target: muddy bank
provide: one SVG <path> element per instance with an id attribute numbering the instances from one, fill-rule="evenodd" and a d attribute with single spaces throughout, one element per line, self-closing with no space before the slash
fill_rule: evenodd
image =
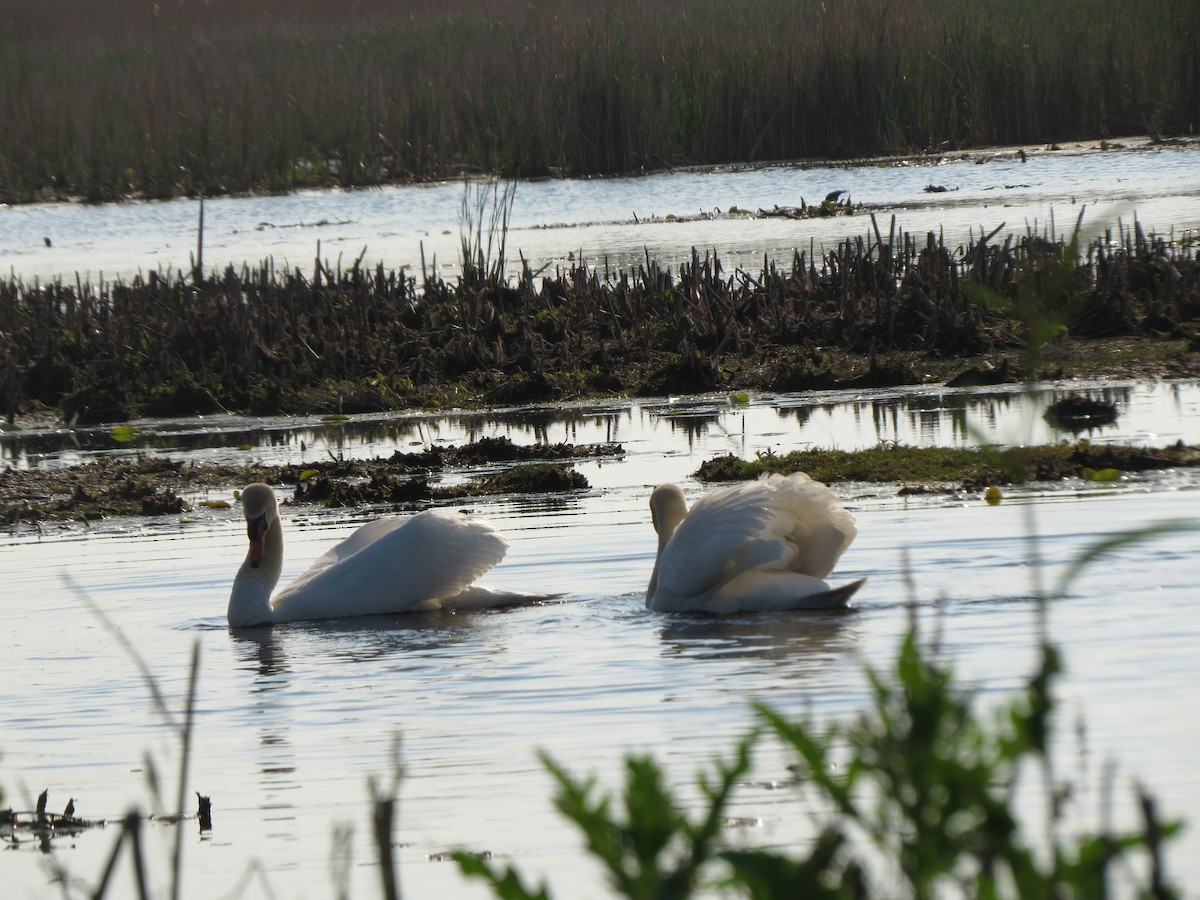
<path id="1" fill-rule="evenodd" d="M 0 474 L 0 525 L 35 524 L 53 521 L 92 521 L 111 517 L 181 515 L 200 507 L 224 508 L 228 502 L 203 499 L 209 490 L 237 488 L 254 481 L 294 486 L 294 504 L 349 507 L 379 504 L 413 508 L 456 498 L 509 493 L 549 493 L 587 489 L 587 479 L 572 468 L 570 461 L 577 458 L 619 456 L 623 451 L 619 444 L 580 446 L 568 444 L 517 445 L 505 438 L 487 438 L 461 447 L 447 446 L 371 460 L 332 460 L 282 466 L 245 465 L 241 466 L 194 465 L 153 458 L 130 460 L 107 458 L 63 469 L 6 470 Z M 469 471 L 477 470 L 468 480 L 451 488 L 438 485 L 435 476 L 448 470 Z"/>
<path id="2" fill-rule="evenodd" d="M 589 489 L 587 479 L 570 465 L 574 459 L 621 456 L 620 444 L 538 444 L 521 447 L 504 438 L 489 438 L 460 447 L 450 446 L 366 460 L 342 460 L 286 465 L 194 465 L 153 458 L 125 459 L 107 458 L 63 469 L 7 470 L 0 474 L 0 527 L 144 516 L 185 515 L 205 509 L 229 509 L 228 499 L 208 500 L 211 493 L 225 496 L 253 480 L 292 487 L 287 505 L 335 508 L 382 507 L 409 511 L 456 499 L 506 494 L 546 494 Z M 1112 482 L 1125 474 L 1200 465 L 1200 446 L 1178 444 L 1156 448 L 1079 442 L 1001 450 L 910 446 L 890 443 L 859 451 L 806 450 L 748 460 L 729 455 L 705 461 L 693 476 L 703 481 L 718 482 L 752 479 L 763 473 L 803 471 L 822 482 L 896 483 L 898 494 L 944 493 L 1026 483 L 1070 480 Z M 468 477 L 451 487 L 440 485 L 438 476 L 451 471 Z"/>

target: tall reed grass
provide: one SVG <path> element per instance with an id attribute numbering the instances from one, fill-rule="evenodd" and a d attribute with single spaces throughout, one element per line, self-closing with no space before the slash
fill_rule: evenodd
<path id="1" fill-rule="evenodd" d="M 526 0 L 415 2 L 299 0 L 184 2 L 177 0 L 60 0 L 52 4 L 8 4 L 0 39 L 0 202 L 76 194 L 87 199 L 289 189 L 310 184 L 364 185 L 485 170 L 509 176 L 627 172 L 676 164 L 857 156 L 1001 143 L 1019 144 L 1144 134 L 1193 133 L 1200 118 L 1200 6 L 1190 0 L 1063 0 L 1054 4 L 979 0 L 744 0 L 617 0 L 604 4 Z"/>

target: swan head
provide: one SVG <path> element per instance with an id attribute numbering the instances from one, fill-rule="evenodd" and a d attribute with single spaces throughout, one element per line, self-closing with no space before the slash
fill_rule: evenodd
<path id="1" fill-rule="evenodd" d="M 675 484 L 667 483 L 659 486 L 652 492 L 649 503 L 652 515 L 653 526 L 660 539 L 660 546 L 667 542 L 679 524 L 687 516 L 687 505 L 682 490 Z"/>
<path id="2" fill-rule="evenodd" d="M 278 516 L 278 504 L 273 490 L 268 484 L 256 483 L 248 486 L 242 491 L 242 502 L 250 546 L 247 561 L 251 568 L 258 568 L 263 562 L 267 532 Z"/>
<path id="3" fill-rule="evenodd" d="M 271 594 L 279 579 L 282 569 L 282 534 L 276 497 L 271 487 L 261 483 L 248 485 L 242 492 L 241 497 L 250 545 L 247 555 L 234 579 L 227 614 L 230 627 L 241 627 L 264 624 L 272 621 Z"/>

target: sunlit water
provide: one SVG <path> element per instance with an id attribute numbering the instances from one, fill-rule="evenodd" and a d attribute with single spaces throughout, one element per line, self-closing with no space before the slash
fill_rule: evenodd
<path id="1" fill-rule="evenodd" d="M 517 188 L 506 243 L 511 272 L 525 259 L 534 270 L 562 268 L 579 258 L 603 270 L 633 267 L 648 258 L 671 268 L 698 252 L 717 251 L 726 268 L 758 269 L 765 255 L 789 265 L 794 251 L 826 250 L 847 237 L 865 237 L 872 228 L 868 215 L 799 220 L 730 214 L 731 207 L 751 212 L 818 203 L 832 190 L 846 190 L 852 201 L 874 212 L 885 236 L 892 225 L 923 237 L 928 230 L 942 233 L 951 245 L 991 231 L 1024 233 L 1029 227 L 1067 233 L 1086 206 L 1085 231 L 1139 220 L 1147 230 L 1180 237 L 1200 229 L 1200 148 L 1164 147 L 1132 151 L 1071 148 L 1056 152 L 1032 148 L 1023 164 L 1012 149 L 919 165 L 780 166 L 668 173 L 643 177 L 523 182 Z M 465 191 L 461 181 L 354 191 L 322 191 L 270 197 L 215 198 L 206 202 L 203 259 L 206 269 L 272 260 L 277 268 L 296 267 L 311 275 L 315 257 L 347 269 L 360 255 L 366 265 L 454 276 L 460 255 Z M 46 204 L 0 208 L 0 271 L 27 279 L 127 279 L 139 272 L 189 270 L 197 248 L 197 200 L 100 205 Z"/>
<path id="2" fill-rule="evenodd" d="M 0 620 L 7 662 L 0 713 L 0 781 L 9 804 L 27 810 L 43 788 L 56 812 L 73 796 L 78 816 L 107 819 L 152 803 L 144 760 L 149 753 L 166 796 L 175 797 L 178 751 L 133 663 L 79 599 L 85 593 L 146 659 L 175 716 L 180 714 L 193 646 L 200 646 L 197 722 L 188 790 L 212 796 L 214 829 L 202 836 L 194 819 L 183 823 L 185 896 L 333 896 L 332 836 L 337 825 L 353 825 L 350 896 L 379 896 L 370 833 L 368 781 L 390 785 L 397 737 L 403 774 L 395 839 L 405 897 L 485 896 L 438 855 L 456 847 L 491 853 L 564 897 L 606 897 L 603 879 L 552 805 L 552 786 L 536 755 L 541 748 L 579 776 L 595 774 L 604 788 L 619 785 L 623 753 L 652 752 L 691 808 L 699 808 L 693 776 L 752 726 L 754 699 L 822 723 L 846 719 L 866 705 L 865 665 L 888 666 L 916 601 L 927 633 L 940 625 L 949 658 L 985 707 L 1009 698 L 1031 673 L 1037 646 L 1028 512 L 1049 585 L 1078 550 L 1112 533 L 1163 519 L 1197 518 L 1200 481 L 1184 470 L 1130 478 L 1111 485 L 1073 483 L 1012 492 L 996 507 L 969 493 L 901 499 L 894 486 L 838 486 L 861 528 L 833 580 L 869 579 L 851 616 L 759 615 L 717 620 L 649 613 L 642 604 L 655 546 L 646 503 L 649 486 L 672 478 L 694 498 L 706 489 L 688 477 L 707 457 L 814 446 L 870 446 L 881 440 L 940 445 L 1051 438 L 1035 404 L 1007 391 L 921 392 L 645 401 L 557 410 L 390 417 L 334 425 L 294 420 L 140 423 L 132 447 L 173 457 L 279 461 L 335 455 L 384 456 L 423 443 L 505 434 L 515 440 L 621 441 L 624 457 L 577 463 L 593 488 L 567 496 L 462 503 L 497 523 L 512 540 L 508 558 L 483 581 L 501 587 L 565 592 L 562 602 L 504 612 L 390 617 L 230 633 L 223 619 L 230 581 L 246 545 L 238 510 L 10 533 L 0 537 Z M 1200 702 L 1200 595 L 1196 590 L 1198 536 L 1193 531 L 1125 549 L 1088 569 L 1049 616 L 1068 669 L 1059 687 L 1057 776 L 1075 785 L 1065 828 L 1100 828 L 1110 803 L 1103 787 L 1107 765 L 1116 762 L 1111 819 L 1119 828 L 1135 823 L 1134 779 L 1156 792 L 1164 815 L 1200 818 Z M 738 789 L 724 839 L 736 845 L 796 847 L 812 835 L 815 805 L 787 784 L 789 756 L 768 742 L 757 756 L 754 777 Z M 1119 405 L 1117 424 L 1091 432 L 1093 441 L 1200 442 L 1200 387 L 1184 383 L 1098 387 Z M 135 452 L 103 432 L 48 431 L 4 440 L 5 464 L 52 466 L 107 452 Z M 365 515 L 285 509 L 288 579 Z M 55 857 L 79 883 L 94 884 L 117 836 L 112 826 L 57 843 Z M 28 843 L 4 855 L 5 897 L 52 897 L 46 855 Z M 1173 844 L 1170 871 L 1195 890 L 1200 881 L 1200 828 Z M 155 884 L 162 885 L 175 825 L 151 823 L 144 831 Z M 1021 806 L 1035 830 L 1043 812 L 1032 789 Z M 128 889 L 128 857 L 118 871 Z"/>
<path id="3" fill-rule="evenodd" d="M 966 447 L 988 444 L 1050 443 L 1070 437 L 1097 442 L 1160 446 L 1177 442 L 1200 443 L 1200 387 L 1194 382 L 1110 383 L 1059 382 L 1038 386 L 1031 399 L 1014 385 L 964 390 L 939 386 L 857 391 L 828 391 L 787 394 L 743 393 L 566 404 L 553 409 L 520 407 L 446 413 L 405 413 L 265 418 L 215 416 L 69 429 L 64 425 L 0 432 L 0 465 L 22 469 L 76 464 L 100 456 L 133 456 L 150 452 L 184 462 L 280 464 L 334 458 L 373 459 L 432 445 L 461 444 L 485 437 L 507 437 L 519 443 L 620 443 L 645 466 L 657 467 L 646 478 L 678 478 L 679 454 L 778 454 L 801 448 L 862 449 L 886 443 Z M 1073 435 L 1056 430 L 1044 418 L 1047 405 L 1073 395 L 1111 403 L 1118 414 L 1115 423 L 1092 426 L 1082 420 Z"/>
<path id="4" fill-rule="evenodd" d="M 948 655 L 985 706 L 1009 698 L 1030 674 L 1036 650 L 1030 511 L 1047 584 L 1080 549 L 1113 533 L 1163 519 L 1197 518 L 1198 478 L 1186 470 L 1012 492 L 995 508 L 974 493 L 898 498 L 895 486 L 839 485 L 861 528 L 834 581 L 868 577 L 853 616 L 765 615 L 718 620 L 651 614 L 642 605 L 655 547 L 645 499 L 652 484 L 676 479 L 693 499 L 706 489 L 688 477 L 704 459 L 814 447 L 865 448 L 883 441 L 961 446 L 1057 439 L 1040 412 L 1069 387 L 1050 384 L 1033 404 L 1013 390 L 923 390 L 627 401 L 553 409 L 352 417 L 347 421 L 214 419 L 135 423 L 133 431 L 52 427 L 0 434 L 0 466 L 53 468 L 104 455 L 158 454 L 185 461 L 284 463 L 337 456 L 362 458 L 503 434 L 515 441 L 621 442 L 624 457 L 576 463 L 592 489 L 565 497 L 464 501 L 504 529 L 513 547 L 486 584 L 565 592 L 561 603 L 503 612 L 396 617 L 230 634 L 223 617 L 231 579 L 246 546 L 238 511 L 14 531 L 0 536 L 0 620 L 7 674 L 0 692 L 0 781 L 7 805 L 28 810 L 44 788 L 54 812 L 74 797 L 78 816 L 113 820 L 129 809 L 173 806 L 179 751 L 133 662 L 79 599 L 86 594 L 145 658 L 175 717 L 180 715 L 193 647 L 200 647 L 197 722 L 188 788 L 213 797 L 214 830 L 201 836 L 193 819 L 183 823 L 185 896 L 332 897 L 335 827 L 353 825 L 350 897 L 378 896 L 369 820 L 369 778 L 390 785 L 398 737 L 401 780 L 396 852 L 406 897 L 484 896 L 439 855 L 455 847 L 490 852 L 566 898 L 608 896 L 575 831 L 556 814 L 538 750 L 607 787 L 619 784 L 623 753 L 653 752 L 686 802 L 698 804 L 693 776 L 751 727 L 753 699 L 823 723 L 850 717 L 867 702 L 863 665 L 888 666 L 916 600 L 927 632 L 940 622 Z M 675 266 L 697 247 L 743 267 L 867 233 L 867 216 L 808 220 L 731 217 L 727 211 L 814 203 L 835 188 L 876 209 L 881 229 L 942 230 L 950 242 L 997 228 L 1070 227 L 1085 203 L 1090 226 L 1133 220 L 1177 236 L 1200 227 L 1199 150 L 1162 149 L 1136 153 L 1044 153 L 909 167 L 775 168 L 519 184 L 508 243 L 537 269 L 579 259 L 616 269 L 647 258 Z M 1050 612 L 1052 635 L 1065 652 L 1055 774 L 1075 784 L 1065 828 L 1099 828 L 1106 819 L 1105 766 L 1116 761 L 1111 820 L 1121 828 L 1134 823 L 1133 779 L 1157 793 L 1164 813 L 1194 822 L 1169 855 L 1170 870 L 1200 896 L 1200 775 L 1193 759 L 1200 742 L 1200 603 L 1195 532 L 1125 549 L 1092 566 Z M 314 255 L 348 266 L 354 259 L 454 274 L 464 186 L 452 184 L 206 202 L 205 266 L 272 260 L 311 271 Z M 111 278 L 189 266 L 196 244 L 196 202 L 0 207 L 0 267 L 22 278 Z M 1116 403 L 1118 422 L 1078 436 L 1150 446 L 1200 440 L 1200 388 L 1192 382 L 1093 386 L 1087 393 Z M 734 845 L 796 847 L 812 834 L 815 806 L 786 784 L 790 757 L 767 743 L 730 813 L 746 823 L 723 834 Z M 286 509 L 287 579 L 371 514 Z M 55 843 L 55 858 L 80 885 L 95 885 L 118 834 L 112 825 Z M 24 843 L 4 855 L 4 897 L 53 897 L 48 856 Z M 153 884 L 162 887 L 176 826 L 153 822 L 144 831 Z M 1032 790 L 1021 806 L 1035 831 L 1043 812 Z M 114 896 L 130 896 L 128 857 L 123 858 Z M 148 786 L 147 757 L 167 798 L 157 805 Z M 232 484 L 191 500 L 230 498 Z"/>

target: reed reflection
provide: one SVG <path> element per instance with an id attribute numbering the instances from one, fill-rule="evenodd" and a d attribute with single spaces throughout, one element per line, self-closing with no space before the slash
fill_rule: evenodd
<path id="1" fill-rule="evenodd" d="M 1192 441 L 1200 416 L 1200 383 L 1176 383 L 1051 387 L 1028 393 L 1018 386 L 980 390 L 918 387 L 877 392 L 846 391 L 773 396 L 736 410 L 722 399 L 641 398 L 637 401 L 436 414 L 405 412 L 352 416 L 336 423 L 286 417 L 263 419 L 229 416 L 175 420 L 146 420 L 120 427 L 69 428 L 62 424 L 0 432 L 0 464 L 19 468 L 51 468 L 96 458 L 132 456 L 143 452 L 187 463 L 242 464 L 252 450 L 254 463 L 277 464 L 337 456 L 349 459 L 387 458 L 395 451 L 444 443 L 465 444 L 487 437 L 507 436 L 515 443 L 643 443 L 655 449 L 705 449 L 715 435 L 728 440 L 732 452 L 742 451 L 741 441 L 769 432 L 774 444 L 861 449 L 892 441 L 911 445 L 1000 443 L 1055 441 L 1061 435 L 1041 419 L 1042 410 L 1070 393 L 1115 405 L 1120 415 L 1114 424 L 1081 422 L 1075 433 L 1102 433 L 1108 440 L 1139 440 L 1166 421 Z"/>

